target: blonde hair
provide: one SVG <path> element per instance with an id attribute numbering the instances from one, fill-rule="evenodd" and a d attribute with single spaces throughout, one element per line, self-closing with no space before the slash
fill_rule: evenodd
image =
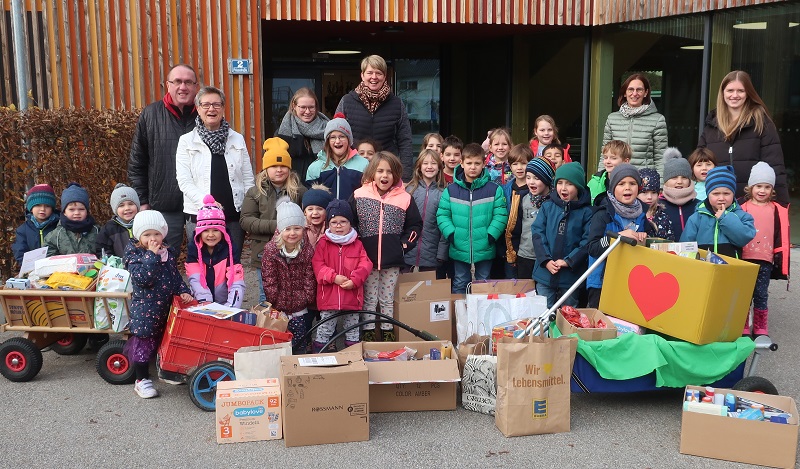
<path id="1" fill-rule="evenodd" d="M 333 160 L 333 150 L 330 144 L 330 139 L 326 138 L 323 148 L 326 158 L 324 163 L 321 169 L 328 168 L 330 164 Z M 352 150 L 352 149 L 349 145 L 350 140 L 348 138 L 348 145 L 347 150 L 345 154 L 342 158 L 342 161 L 346 160 Z M 333 131 L 339 132 L 337 129 Z M 333 163 L 337 165 L 339 163 Z"/>
<path id="2" fill-rule="evenodd" d="M 402 180 L 402 165 L 398 157 L 392 153 L 387 151 L 380 151 L 374 156 L 364 171 L 362 179 L 362 184 L 372 183 L 375 175 L 377 171 L 377 167 L 381 161 L 385 161 L 389 164 L 393 179 L 393 185 L 395 185 Z"/>
<path id="3" fill-rule="evenodd" d="M 421 147 L 421 151 L 427 150 L 426 149 L 426 148 L 431 138 L 435 138 L 439 141 L 441 146 L 442 146 L 442 150 L 444 150 L 444 143 L 445 145 L 444 139 L 440 134 L 436 133 L 429 133 L 424 136 Z"/>
<path id="4" fill-rule="evenodd" d="M 317 97 L 313 90 L 307 87 L 300 87 L 294 94 L 291 100 L 290 106 L 290 110 L 294 113 L 299 99 L 304 97 L 313 98 L 317 112 L 319 112 L 319 102 Z"/>
<path id="5" fill-rule="evenodd" d="M 444 175 L 443 171 L 444 165 L 439 152 L 431 149 L 423 149 L 420 153 L 415 164 L 411 181 L 407 184 L 407 190 L 409 193 L 413 193 L 419 185 L 423 178 L 421 170 L 421 167 L 425 159 L 429 156 L 433 158 L 439 170 L 435 182 L 436 187 L 441 188 L 446 187 L 444 180 Z"/>
<path id="6" fill-rule="evenodd" d="M 718 127 L 726 141 L 732 141 L 742 128 L 753 123 L 755 127 L 755 132 L 760 136 L 763 132 L 765 123 L 771 121 L 766 106 L 756 91 L 749 75 L 743 71 L 736 70 L 729 73 L 722 79 L 718 93 L 716 106 Z M 734 120 L 724 99 L 724 90 L 727 85 L 735 81 L 742 82 L 747 98 L 738 119 Z"/>
<path id="7" fill-rule="evenodd" d="M 561 144 L 560 140 L 558 136 L 558 128 L 556 124 L 554 119 L 549 115 L 540 115 L 535 119 L 533 129 L 533 135 L 530 141 L 538 141 L 538 137 L 536 135 L 536 131 L 540 122 L 544 121 L 550 124 L 553 130 L 553 143 Z"/>
<path id="8" fill-rule="evenodd" d="M 752 200 L 753 198 L 752 191 L 752 187 L 754 186 L 746 186 L 744 189 L 745 197 L 744 195 L 745 200 Z M 769 199 L 770 202 L 776 200 L 777 194 L 773 186 Z"/>
<path id="9" fill-rule="evenodd" d="M 298 200 L 300 189 L 302 186 L 299 177 L 295 171 L 290 170 L 289 174 L 285 183 L 283 186 L 289 198 L 293 201 Z M 269 181 L 271 185 L 273 181 L 269 180 L 266 168 L 256 175 L 255 184 L 258 189 L 260 194 L 266 196 L 267 192 L 263 186 L 264 180 Z"/>
<path id="10" fill-rule="evenodd" d="M 514 145 L 509 130 L 505 128 L 497 128 L 492 130 L 489 136 L 489 142 L 490 146 L 496 138 L 505 137 L 508 143 L 509 147 L 513 147 Z"/>
<path id="11" fill-rule="evenodd" d="M 362 73 L 366 72 L 367 67 L 371 67 L 381 72 L 385 75 L 387 75 L 387 69 L 388 69 L 386 61 L 382 57 L 378 55 L 371 55 L 364 58 L 361 62 L 361 71 Z"/>
<path id="12" fill-rule="evenodd" d="M 617 140 L 611 140 L 602 147 L 601 154 L 604 154 L 608 152 L 617 155 L 625 161 L 631 160 L 632 154 L 632 150 L 629 144 L 623 141 Z"/>

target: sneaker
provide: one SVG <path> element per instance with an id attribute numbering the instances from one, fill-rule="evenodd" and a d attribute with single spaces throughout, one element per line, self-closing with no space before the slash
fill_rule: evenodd
<path id="1" fill-rule="evenodd" d="M 146 399 L 155 397 L 159 396 L 157 390 L 153 387 L 151 379 L 144 379 L 142 380 L 137 380 L 134 388 L 135 392 L 142 398 Z"/>
<path id="2" fill-rule="evenodd" d="M 371 330 L 364 330 L 362 333 L 362 342 L 375 342 L 377 339 L 377 335 L 375 330 L 373 329 L 369 329 Z"/>
<path id="3" fill-rule="evenodd" d="M 393 330 L 382 330 L 381 333 L 382 341 L 385 342 L 394 342 L 396 341 L 396 337 Z"/>
<path id="4" fill-rule="evenodd" d="M 187 384 L 185 382 L 181 381 L 173 380 L 165 378 L 159 377 L 159 381 L 174 386 Z"/>

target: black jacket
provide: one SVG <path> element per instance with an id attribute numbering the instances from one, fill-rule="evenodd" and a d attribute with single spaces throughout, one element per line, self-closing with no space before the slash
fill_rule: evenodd
<path id="1" fill-rule="evenodd" d="M 179 138 L 194 129 L 197 112 L 193 109 L 183 113 L 173 107 L 182 118 L 178 118 L 167 109 L 162 99 L 144 108 L 139 118 L 132 143 L 128 168 L 128 178 L 139 197 L 141 204 L 150 204 L 152 209 L 167 212 L 183 212 L 183 195 L 178 186 L 176 175 L 176 152 Z"/>
<path id="2" fill-rule="evenodd" d="M 317 159 L 317 155 L 312 151 L 308 138 L 302 135 L 285 135 L 277 134 L 277 136 L 285 141 L 290 145 L 288 151 L 292 161 L 292 170 L 296 172 L 303 183 L 306 183 L 306 175 L 308 167 Z"/>
<path id="3" fill-rule="evenodd" d="M 101 228 L 95 242 L 97 258 L 101 260 L 104 249 L 106 256 L 117 256 L 122 258 L 132 236 L 132 232 L 118 222 L 115 217 Z"/>

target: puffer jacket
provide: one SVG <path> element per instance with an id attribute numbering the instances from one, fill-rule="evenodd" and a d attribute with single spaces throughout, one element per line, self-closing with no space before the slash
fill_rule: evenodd
<path id="1" fill-rule="evenodd" d="M 316 305 L 318 310 L 323 311 L 356 310 L 362 310 L 364 303 L 363 288 L 367 278 L 372 271 L 373 265 L 366 252 L 362 243 L 357 237 L 347 244 L 336 244 L 325 235 L 321 235 L 317 243 L 312 261 L 313 269 L 316 275 L 317 285 Z M 353 281 L 355 288 L 346 291 L 333 282 L 337 275 L 343 275 Z"/>
<path id="2" fill-rule="evenodd" d="M 734 201 L 718 220 L 715 215 L 716 211 L 707 200 L 697 206 L 695 213 L 688 220 L 686 226 L 680 238 L 680 242 L 696 241 L 699 248 L 708 250 L 731 257 L 741 258 L 742 247 L 751 241 L 756 234 L 755 223 L 752 215 L 742 210 L 740 205 Z"/>
<path id="3" fill-rule="evenodd" d="M 337 167 L 332 159 L 326 167 L 325 164 L 327 157 L 324 151 L 320 151 L 317 156 L 317 160 L 310 165 L 307 171 L 306 178 L 306 186 L 311 187 L 314 183 L 319 183 L 326 186 L 331 192 L 335 199 L 348 200 L 355 190 L 362 185 L 363 173 L 367 166 L 369 161 L 359 155 L 356 150 L 352 149 L 350 154 L 342 165 Z"/>
<path id="4" fill-rule="evenodd" d="M 587 186 L 590 192 L 590 198 L 592 206 L 600 205 L 608 189 L 608 175 L 607 170 L 603 169 L 591 176 L 587 184 Z"/>
<path id="5" fill-rule="evenodd" d="M 114 217 L 101 228 L 97 236 L 95 244 L 95 253 L 98 259 L 102 259 L 104 251 L 106 256 L 116 256 L 121 258 L 123 256 L 131 238 L 133 237 L 132 230 L 122 225 L 117 217 Z"/>
<path id="6" fill-rule="evenodd" d="M 245 195 L 242 205 L 240 223 L 242 230 L 249 233 L 251 241 L 251 267 L 260 268 L 264 247 L 271 239 L 277 227 L 277 219 L 276 204 L 278 199 L 287 195 L 284 187 L 278 192 L 267 177 L 262 183 L 265 194 L 261 192 L 257 186 L 250 187 Z M 307 189 L 301 186 L 297 197 L 291 201 L 301 206 L 303 195 Z"/>
<path id="7" fill-rule="evenodd" d="M 150 208 L 164 212 L 181 212 L 183 208 L 182 199 L 183 195 L 178 185 L 176 174 L 176 152 L 180 137 L 194 129 L 197 113 L 194 107 L 182 113 L 175 107 L 168 109 L 164 101 L 160 100 L 145 107 L 140 115 L 132 142 L 128 167 L 128 178 L 139 197 L 141 204 L 150 204 Z"/>
<path id="8" fill-rule="evenodd" d="M 736 197 L 742 197 L 753 166 L 760 161 L 766 162 L 774 169 L 776 176 L 775 189 L 778 201 L 784 204 L 789 204 L 789 197 L 784 159 L 779 137 L 774 123 L 769 119 L 764 123 L 763 133 L 759 136 L 755 131 L 755 125 L 751 123 L 740 130 L 732 142 L 726 141 L 718 126 L 716 108 L 708 114 L 703 131 L 699 138 L 698 147 L 705 147 L 712 151 L 715 155 L 718 165 L 730 164 L 734 167 L 737 183 Z"/>
<path id="9" fill-rule="evenodd" d="M 702 202 L 694 199 L 681 206 L 667 200 L 662 193 L 659 197 L 658 202 L 663 208 L 663 212 L 669 220 L 674 241 L 680 238 L 689 218 L 695 213 L 697 206 Z"/>
<path id="10" fill-rule="evenodd" d="M 211 254 L 207 249 L 201 248 L 201 258 L 198 258 L 198 252 L 196 244 L 192 242 L 187 243 L 187 254 L 185 269 L 192 294 L 197 301 L 203 301 L 214 302 L 237 308 L 241 307 L 245 291 L 244 271 L 242 265 L 238 263 L 239 255 L 236 248 L 230 250 L 227 241 L 221 240 L 214 248 Z M 229 266 L 231 254 L 233 258 L 234 265 Z"/>
<path id="11" fill-rule="evenodd" d="M 421 180 L 420 183 L 411 194 L 415 202 L 423 222 L 419 239 L 416 246 L 407 252 L 404 258 L 406 265 L 424 267 L 438 267 L 441 261 L 448 259 L 448 243 L 439 230 L 436 215 L 443 189 L 434 183 L 426 187 Z"/>
<path id="12" fill-rule="evenodd" d="M 342 97 L 336 109 L 336 113 L 342 113 L 352 128 L 353 136 L 356 141 L 371 138 L 379 142 L 384 151 L 388 151 L 399 157 L 403 167 L 403 180 L 408 182 L 411 178 L 414 164 L 414 155 L 412 145 L 412 135 L 410 123 L 405 106 L 401 99 L 391 92 L 387 98 L 377 109 L 375 114 L 370 114 L 355 91 L 351 91 Z"/>
<path id="13" fill-rule="evenodd" d="M 609 114 L 604 128 L 603 146 L 611 140 L 620 140 L 630 144 L 632 151 L 632 158 L 630 163 L 638 169 L 649 168 L 657 170 L 659 174 L 663 174 L 663 155 L 668 145 L 668 136 L 666 122 L 664 116 L 658 112 L 655 103 L 651 102 L 648 108 L 642 114 L 627 118 L 618 111 Z M 598 169 L 602 169 L 602 159 L 598 165 Z"/>
<path id="14" fill-rule="evenodd" d="M 60 223 L 56 228 L 45 237 L 45 245 L 48 247 L 47 256 L 71 254 L 94 254 L 96 251 L 95 247 L 97 238 L 99 231 L 99 227 L 95 225 L 90 228 L 88 232 L 84 233 L 79 237 L 73 232 L 66 230 Z"/>
<path id="15" fill-rule="evenodd" d="M 505 199 L 502 188 L 489 180 L 488 172 L 484 169 L 480 176 L 468 187 L 465 182 L 463 169 L 460 165 L 455 168 L 454 183 L 449 185 L 442 194 L 437 215 L 437 221 L 442 234 L 450 242 L 449 255 L 451 259 L 466 263 L 472 263 L 494 259 L 497 253 L 495 243 L 502 239 L 508 219 Z"/>
<path id="16" fill-rule="evenodd" d="M 313 304 L 316 298 L 316 280 L 312 264 L 314 249 L 304 236 L 299 255 L 291 260 L 281 254 L 276 242 L 277 232 L 272 240 L 264 246 L 264 253 L 262 259 L 262 280 L 266 296 L 270 301 L 274 309 L 290 315 L 297 313 Z"/>
<path id="17" fill-rule="evenodd" d="M 33 220 L 33 214 L 27 213 L 25 222 L 16 229 L 16 236 L 12 246 L 12 251 L 15 259 L 21 266 L 25 253 L 45 246 L 45 239 L 58 225 L 60 214 L 54 211 L 47 221 L 41 224 L 38 228 Z"/>
<path id="18" fill-rule="evenodd" d="M 353 223 L 357 230 L 374 269 L 379 270 L 395 267 L 404 267 L 404 255 L 417 244 L 423 223 L 416 205 L 409 194 L 403 188 L 402 181 L 398 181 L 385 194 L 381 195 L 374 182 L 367 183 L 355 191 L 350 201 L 354 217 Z"/>
<path id="19" fill-rule="evenodd" d="M 290 145 L 288 151 L 292 161 L 292 170 L 297 173 L 301 181 L 305 183 L 308 167 L 317 159 L 317 155 L 313 151 L 310 146 L 309 139 L 302 135 L 286 135 L 276 134 L 276 136 L 282 139 Z"/>

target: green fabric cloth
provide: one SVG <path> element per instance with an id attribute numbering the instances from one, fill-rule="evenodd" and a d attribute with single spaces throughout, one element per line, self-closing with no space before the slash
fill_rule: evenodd
<path id="1" fill-rule="evenodd" d="M 587 360 L 604 379 L 625 380 L 640 377 L 656 371 L 656 387 L 668 387 L 681 388 L 687 385 L 697 385 L 716 381 L 727 375 L 748 358 L 755 348 L 755 344 L 750 338 L 742 337 L 733 342 L 719 342 L 700 346 L 679 340 L 669 340 L 654 334 L 639 335 L 632 333 L 625 333 L 615 339 L 609 339 L 601 341 L 589 341 L 579 340 L 577 352 Z M 553 322 L 550 327 L 554 338 L 561 334 Z"/>

